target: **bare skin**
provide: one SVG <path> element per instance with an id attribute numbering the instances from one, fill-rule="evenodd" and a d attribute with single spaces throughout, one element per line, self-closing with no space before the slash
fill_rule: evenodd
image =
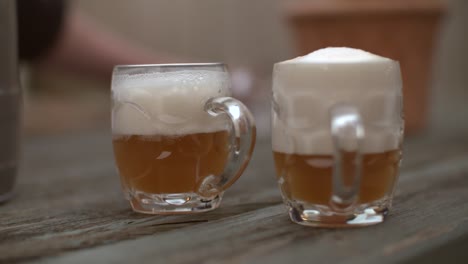
<path id="1" fill-rule="evenodd" d="M 139 45 L 121 37 L 100 26 L 96 22 L 77 11 L 72 9 L 66 17 L 62 31 L 54 47 L 38 62 L 38 66 L 46 68 L 52 68 L 74 73 L 102 80 L 107 80 L 111 76 L 111 72 L 114 65 L 123 64 L 169 63 L 180 62 L 187 62 L 187 61 L 166 53 L 153 51 Z"/>

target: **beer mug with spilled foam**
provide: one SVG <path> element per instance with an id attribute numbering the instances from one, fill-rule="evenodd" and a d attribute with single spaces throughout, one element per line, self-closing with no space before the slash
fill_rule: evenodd
<path id="1" fill-rule="evenodd" d="M 402 85 L 399 62 L 360 50 L 348 48 L 326 48 L 314 52 L 305 56 L 275 64 L 273 77 L 272 128 L 272 145 L 278 182 L 292 221 L 303 225 L 331 227 L 372 225 L 383 221 L 391 205 L 401 158 L 401 147 L 403 135 L 402 100 Z"/>
<path id="2" fill-rule="evenodd" d="M 252 115 L 242 103 L 231 97 L 229 76 L 224 64 L 202 64 L 129 65 L 115 67 L 112 80 L 112 131 L 114 154 L 125 196 L 130 202 L 133 209 L 138 212 L 154 214 L 187 213 L 208 211 L 217 208 L 225 190 L 238 179 L 249 162 L 255 143 L 255 127 Z"/>

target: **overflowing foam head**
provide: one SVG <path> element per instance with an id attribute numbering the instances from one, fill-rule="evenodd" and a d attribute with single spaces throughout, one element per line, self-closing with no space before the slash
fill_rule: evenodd
<path id="1" fill-rule="evenodd" d="M 129 74 L 114 74 L 112 82 L 113 105 L 112 114 L 112 129 L 114 134 L 125 135 L 177 135 L 212 132 L 226 129 L 227 122 L 223 116 L 214 117 L 208 114 L 204 109 L 206 101 L 213 97 L 226 96 L 230 95 L 228 74 L 223 71 L 197 70 L 179 70 L 181 71 L 147 73 Z"/>
<path id="2" fill-rule="evenodd" d="M 335 105 L 342 103 L 351 104 L 358 109 L 364 122 L 366 135 L 363 147 L 365 152 L 380 152 L 397 148 L 400 141 L 402 124 L 401 111 L 401 90 L 402 86 L 399 66 L 398 62 L 359 49 L 343 48 L 325 48 L 311 53 L 307 55 L 275 64 L 273 76 L 273 104 L 272 123 L 273 149 L 280 152 L 306 154 L 333 154 L 333 147 L 330 133 L 330 109 Z"/>

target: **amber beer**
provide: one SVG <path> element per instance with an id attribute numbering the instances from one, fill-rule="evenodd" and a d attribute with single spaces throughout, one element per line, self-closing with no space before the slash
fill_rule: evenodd
<path id="1" fill-rule="evenodd" d="M 229 153 L 229 136 L 227 130 L 208 133 L 197 133 L 182 135 L 113 135 L 114 154 L 124 188 L 140 192 L 156 194 L 198 193 L 200 186 L 206 177 L 219 175 L 223 172 L 227 162 Z"/>
<path id="2" fill-rule="evenodd" d="M 115 159 L 124 195 L 131 205 L 134 211 L 149 214 L 173 214 L 207 212 L 218 207 L 226 190 L 240 177 L 249 162 L 255 142 L 255 123 L 252 115 L 245 105 L 231 97 L 229 74 L 226 65 L 219 63 L 202 63 L 178 64 L 124 65 L 114 67 L 112 82 L 112 139 Z"/>
<path id="3" fill-rule="evenodd" d="M 329 205 L 332 197 L 332 181 L 333 157 L 330 155 L 312 155 L 290 154 L 278 152 L 274 152 L 274 158 L 278 179 L 282 178 L 282 183 L 280 186 L 284 195 L 289 199 L 304 203 Z M 362 158 L 362 178 L 360 183 L 358 203 L 363 204 L 368 203 L 386 198 L 392 191 L 397 178 L 401 152 L 400 150 L 393 150 L 380 153 L 374 153 L 364 154 Z M 343 156 L 343 167 L 344 183 L 352 183 L 354 168 L 350 164 L 354 159 L 354 154 L 348 154 Z"/>

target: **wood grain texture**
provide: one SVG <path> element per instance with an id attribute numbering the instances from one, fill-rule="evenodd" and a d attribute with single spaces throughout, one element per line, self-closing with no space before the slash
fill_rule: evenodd
<path id="1" fill-rule="evenodd" d="M 272 166 L 263 166 L 257 169 L 248 168 L 244 176 L 226 193 L 223 203 L 218 210 L 205 214 L 173 216 L 169 217 L 141 215 L 133 212 L 121 194 L 119 181 L 114 164 L 109 134 L 103 133 L 97 134 L 51 139 L 40 139 L 27 142 L 23 153 L 23 164 L 15 199 L 0 207 L 0 261 L 11 262 L 30 260 L 45 256 L 52 255 L 65 251 L 91 247 L 169 230 L 234 215 L 281 202 L 280 194 L 276 187 Z M 256 151 L 251 162 L 262 164 L 271 162 L 271 150 L 267 147 Z M 258 142 L 268 147 L 269 142 Z M 251 198 L 255 193 L 255 201 Z"/>
<path id="2" fill-rule="evenodd" d="M 348 230 L 334 230 L 307 228 L 290 223 L 276 186 L 269 140 L 259 140 L 252 162 L 245 174 L 227 193 L 220 208 L 208 213 L 193 215 L 167 216 L 149 216 L 133 213 L 120 193 L 118 177 L 114 168 L 109 135 L 102 133 L 51 139 L 39 139 L 27 142 L 24 151 L 24 165 L 18 185 L 18 195 L 14 200 L 0 207 L 0 262 L 9 263 L 36 261 L 48 263 L 152 263 L 156 260 L 167 263 L 281 263 L 290 261 L 307 263 L 312 259 L 328 262 L 374 263 L 378 261 L 386 263 L 409 260 L 434 252 L 446 245 L 463 239 L 468 233 L 468 206 L 465 202 L 468 198 L 468 141 L 465 137 L 423 138 L 408 140 L 405 145 L 405 156 L 394 209 L 385 223 L 374 227 Z"/>

